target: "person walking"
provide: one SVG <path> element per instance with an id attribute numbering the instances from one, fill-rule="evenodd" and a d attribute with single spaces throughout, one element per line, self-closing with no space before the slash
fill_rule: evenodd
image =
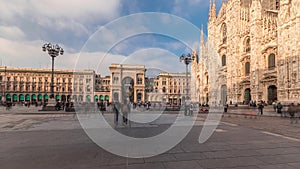
<path id="1" fill-rule="evenodd" d="M 224 108 L 224 113 L 227 113 L 228 107 L 229 107 L 227 103 L 225 103 Z"/>
<path id="2" fill-rule="evenodd" d="M 261 103 L 261 115 L 263 115 L 263 111 L 265 102 L 263 100 Z"/>
<path id="3" fill-rule="evenodd" d="M 122 112 L 123 120 L 123 124 L 127 125 L 128 123 L 128 115 L 130 111 L 130 106 L 128 102 L 126 101 L 124 101 L 124 104 L 122 106 Z"/>
<path id="4" fill-rule="evenodd" d="M 272 104 L 273 106 L 274 111 L 276 114 L 277 110 L 277 105 L 275 101 L 274 100 Z"/>
<path id="5" fill-rule="evenodd" d="M 112 109 L 113 107 L 114 117 L 114 122 L 116 126 L 118 125 L 118 121 L 119 115 L 120 111 L 119 113 L 120 107 L 120 106 L 119 102 L 115 101 L 117 102 L 114 102 L 113 106 Z"/>
<path id="6" fill-rule="evenodd" d="M 290 103 L 292 104 L 288 107 L 288 111 L 290 115 L 290 118 L 291 124 L 295 121 L 296 124 L 298 121 L 296 117 L 295 118 L 297 111 L 297 107 L 293 104 L 295 103 Z"/>
<path id="7" fill-rule="evenodd" d="M 263 115 L 263 110 L 264 106 L 262 100 L 258 105 L 258 115 Z"/>
<path id="8" fill-rule="evenodd" d="M 277 113 L 281 114 L 281 117 L 283 117 L 282 109 L 283 107 L 281 103 L 279 102 L 278 102 L 276 107 L 277 109 Z"/>

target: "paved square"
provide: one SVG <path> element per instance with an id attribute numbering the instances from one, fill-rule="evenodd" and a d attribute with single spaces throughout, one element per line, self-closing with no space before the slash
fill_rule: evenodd
<path id="1" fill-rule="evenodd" d="M 209 140 L 201 145 L 197 142 L 206 114 L 199 114 L 196 124 L 186 138 L 171 150 L 163 154 L 149 158 L 133 159 L 116 156 L 106 151 L 99 147 L 89 139 L 83 130 L 74 114 L 14 114 L 2 113 L 0 116 L 0 159 L 1 169 L 21 169 L 25 168 L 46 169 L 58 168 L 63 169 L 148 169 L 192 169 L 229 168 L 253 169 L 300 168 L 300 140 L 299 135 L 293 133 L 299 130 L 300 124 L 295 124 L 291 125 L 288 119 L 277 117 L 263 117 L 260 119 L 251 119 L 236 115 L 231 116 L 225 115 L 217 129 Z M 131 135 L 140 136 L 147 136 L 147 133 L 153 134 L 162 131 L 168 127 L 168 120 L 162 119 L 156 121 L 152 126 L 147 125 L 143 126 L 135 124 L 130 128 L 124 127 L 117 128 L 119 131 L 125 134 L 129 131 Z M 113 118 L 112 114 L 104 114 L 109 121 Z M 288 131 L 285 133 L 280 132 L 283 128 Z"/>

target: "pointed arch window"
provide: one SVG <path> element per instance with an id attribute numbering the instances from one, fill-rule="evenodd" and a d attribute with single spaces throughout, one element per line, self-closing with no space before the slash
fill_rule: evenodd
<path id="1" fill-rule="evenodd" d="M 226 55 L 222 55 L 222 66 L 226 66 Z"/>
<path id="2" fill-rule="evenodd" d="M 268 58 L 268 68 L 270 69 L 274 69 L 275 67 L 275 54 L 270 54 Z"/>
<path id="3" fill-rule="evenodd" d="M 250 74 L 250 62 L 246 62 L 245 65 L 245 74 L 246 76 Z"/>
<path id="4" fill-rule="evenodd" d="M 225 23 L 223 23 L 221 27 L 222 39 L 222 43 L 226 43 L 227 41 L 227 27 Z"/>
<path id="5" fill-rule="evenodd" d="M 250 38 L 248 37 L 245 42 L 245 52 L 247 52 L 247 53 L 251 51 Z"/>

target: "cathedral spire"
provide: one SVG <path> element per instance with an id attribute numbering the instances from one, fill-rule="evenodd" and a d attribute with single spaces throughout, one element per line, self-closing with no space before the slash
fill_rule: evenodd
<path id="1" fill-rule="evenodd" d="M 210 4 L 209 19 L 210 21 L 214 19 L 215 17 L 216 19 L 216 5 L 215 0 L 210 0 Z"/>
<path id="2" fill-rule="evenodd" d="M 255 10 L 261 10 L 261 0 L 252 0 L 251 7 L 252 8 Z"/>
<path id="3" fill-rule="evenodd" d="M 203 25 L 202 23 L 201 30 L 200 41 L 200 45 L 203 45 L 204 43 L 204 30 Z"/>

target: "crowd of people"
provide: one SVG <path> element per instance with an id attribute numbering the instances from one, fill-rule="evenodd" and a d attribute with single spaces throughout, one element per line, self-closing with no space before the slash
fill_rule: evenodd
<path id="1" fill-rule="evenodd" d="M 167 108 L 169 104 L 157 103 L 150 103 L 149 101 L 145 102 L 136 102 L 138 103 L 128 102 L 122 104 L 117 102 L 113 103 L 111 108 L 109 109 L 116 114 L 123 112 L 128 112 L 132 109 L 137 109 L 150 110 L 151 107 L 154 111 L 157 108 L 161 109 L 162 108 Z M 292 120 L 297 122 L 300 111 L 300 106 L 298 103 L 297 105 L 293 103 L 289 104 L 283 104 L 279 101 L 273 101 L 272 106 L 275 112 L 281 115 L 281 117 L 286 117 L 288 114 Z M 9 101 L 6 101 L 1 104 L 6 107 L 6 110 L 10 110 L 13 106 L 18 105 L 28 107 L 32 105 L 37 107 L 42 105 L 43 107 L 47 106 L 47 102 L 21 102 L 17 103 Z M 59 111 L 63 111 L 70 112 L 75 111 L 74 103 L 70 101 L 57 101 L 55 106 L 55 110 Z M 258 102 L 254 101 L 249 101 L 249 107 L 257 108 L 257 115 L 263 115 L 265 106 L 268 105 L 262 100 Z M 98 108 L 101 112 L 105 112 L 111 104 L 110 102 L 98 101 L 96 103 Z M 204 112 L 209 111 L 209 106 L 207 103 L 201 104 L 199 102 L 199 111 Z M 224 106 L 224 113 L 228 113 L 229 105 L 226 103 Z M 127 123 L 127 117 L 125 113 L 123 117 L 125 122 Z M 124 104 L 128 106 L 128 109 L 122 108 Z M 118 115 L 116 115 L 115 121 L 119 120 L 118 119 Z M 189 107 L 188 110 L 192 110 L 194 108 Z M 86 103 L 79 103 L 82 104 L 88 104 Z M 89 104 L 94 104 L 93 102 Z"/>
<path id="2" fill-rule="evenodd" d="M 291 123 L 296 122 L 297 124 L 300 112 L 300 105 L 298 104 L 291 103 L 288 105 L 283 105 L 279 102 L 274 101 L 272 104 L 274 111 L 275 112 L 281 114 L 281 117 L 285 117 L 287 116 L 286 114 L 288 113 L 290 115 Z M 285 110 L 282 109 L 285 107 Z"/>

